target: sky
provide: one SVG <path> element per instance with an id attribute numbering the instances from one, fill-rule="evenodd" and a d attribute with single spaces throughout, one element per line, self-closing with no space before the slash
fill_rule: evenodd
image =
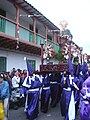
<path id="1" fill-rule="evenodd" d="M 68 28 L 71 32 L 73 36 L 73 40 L 79 47 L 83 47 L 83 53 L 88 53 L 86 54 L 90 55 L 90 0 L 25 0 L 28 2 L 40 12 L 52 22 L 58 27 L 60 28 L 60 25 L 59 25 L 62 20 L 66 20 L 68 23 Z"/>

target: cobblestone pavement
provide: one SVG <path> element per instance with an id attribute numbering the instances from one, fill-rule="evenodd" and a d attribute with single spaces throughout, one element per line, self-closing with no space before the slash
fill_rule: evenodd
<path id="1" fill-rule="evenodd" d="M 37 119 L 34 120 L 63 120 L 65 119 L 61 116 L 60 109 L 60 105 L 59 104 L 54 108 L 49 107 L 49 109 L 48 113 L 42 113 L 40 112 Z M 9 120 L 28 120 L 26 117 L 25 113 L 24 112 L 24 107 L 22 107 L 17 110 L 10 110 L 9 113 Z M 79 111 L 76 119 L 76 120 L 80 120 L 79 117 Z"/>

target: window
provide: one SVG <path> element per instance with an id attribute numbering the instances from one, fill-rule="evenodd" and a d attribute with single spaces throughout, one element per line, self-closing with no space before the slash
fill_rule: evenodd
<path id="1" fill-rule="evenodd" d="M 0 32 L 4 32 L 5 33 L 6 24 L 6 20 L 2 18 L 0 18 Z M 6 11 L 0 9 L 0 15 L 4 16 L 5 18 L 6 16 Z"/>
<path id="2" fill-rule="evenodd" d="M 0 15 L 1 15 L 5 17 L 6 17 L 6 11 L 5 11 L 1 9 L 0 10 Z"/>
<path id="3" fill-rule="evenodd" d="M 0 72 L 5 71 L 6 71 L 6 57 L 0 57 Z"/>
<path id="4" fill-rule="evenodd" d="M 30 24 L 29 27 L 29 29 L 33 31 L 33 25 Z M 38 29 L 36 27 L 36 33 L 38 33 Z"/>
<path id="5" fill-rule="evenodd" d="M 30 64 L 34 71 L 36 68 L 36 61 L 34 60 L 28 60 Z"/>
<path id="6" fill-rule="evenodd" d="M 29 29 L 33 31 L 33 25 L 30 24 Z"/>
<path id="7" fill-rule="evenodd" d="M 47 38 L 50 40 L 52 40 L 52 37 L 48 35 L 47 34 Z"/>
<path id="8" fill-rule="evenodd" d="M 34 43 L 34 34 L 35 33 L 31 32 L 29 34 L 29 41 Z M 29 29 L 33 31 L 33 25 L 30 24 L 29 27 Z M 38 29 L 36 27 L 36 33 L 38 33 Z"/>
<path id="9" fill-rule="evenodd" d="M 36 33 L 38 33 L 38 29 L 36 27 Z"/>

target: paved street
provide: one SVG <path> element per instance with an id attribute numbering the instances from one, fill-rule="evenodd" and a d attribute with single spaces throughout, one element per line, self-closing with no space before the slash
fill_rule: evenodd
<path id="1" fill-rule="evenodd" d="M 40 111 L 38 118 L 35 120 L 63 120 L 65 119 L 61 116 L 60 112 L 60 108 L 59 104 L 54 108 L 49 107 L 49 109 L 48 113 L 44 114 L 46 113 L 41 113 Z M 22 108 L 20 108 L 17 110 L 10 110 L 10 116 L 9 114 L 10 118 L 9 120 L 17 120 L 15 119 L 20 120 L 27 120 L 26 117 L 26 116 L 23 110 L 24 110 L 23 106 Z M 76 120 L 80 120 L 79 117 L 79 112 Z"/>

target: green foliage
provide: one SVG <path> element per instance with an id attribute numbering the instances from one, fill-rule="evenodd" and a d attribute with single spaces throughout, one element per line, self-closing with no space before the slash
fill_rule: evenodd
<path id="1" fill-rule="evenodd" d="M 59 62 L 59 63 L 63 61 L 64 59 L 64 55 L 62 55 L 62 50 L 63 49 L 59 48 L 58 53 L 56 53 L 54 57 L 55 57 L 55 60 L 56 58 Z"/>

